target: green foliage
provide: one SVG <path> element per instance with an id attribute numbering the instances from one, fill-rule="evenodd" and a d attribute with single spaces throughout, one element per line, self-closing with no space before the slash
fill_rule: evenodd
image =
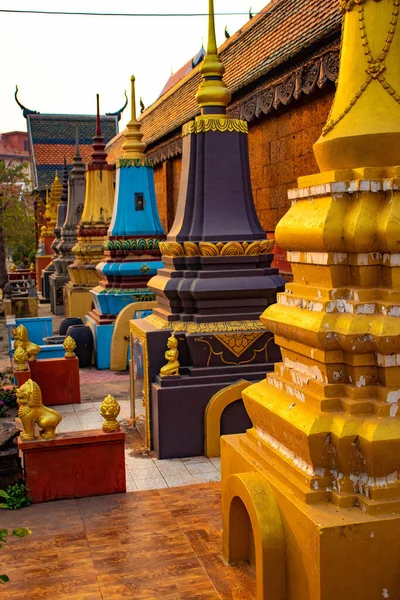
<path id="1" fill-rule="evenodd" d="M 8 414 L 8 410 L 17 407 L 16 388 L 14 387 L 6 387 L 13 384 L 13 374 L 11 369 L 8 368 L 3 371 L 0 371 L 0 418 L 6 417 Z"/>
<path id="2" fill-rule="evenodd" d="M 0 161 L 0 227 L 4 235 L 4 242 L 9 249 L 12 250 L 12 255 L 15 265 L 24 262 L 28 265 L 29 254 L 35 250 L 35 227 L 34 198 L 30 192 L 28 192 L 30 184 L 27 174 L 27 165 L 25 164 L 14 166 L 5 166 L 4 161 Z"/>
<path id="3" fill-rule="evenodd" d="M 0 508 L 15 510 L 21 508 L 25 507 L 30 505 L 32 501 L 32 497 L 27 497 L 27 492 L 29 492 L 29 488 L 26 487 L 24 483 L 19 483 L 12 485 L 8 486 L 6 491 L 0 489 L 0 497 L 4 498 L 6 502 L 0 503 Z"/>
<path id="4" fill-rule="evenodd" d="M 11 531 L 4 529 L 0 529 L 0 549 L 4 546 L 7 540 L 7 537 L 11 535 L 20 538 L 22 538 L 33 533 L 27 528 L 18 528 Z M 0 584 L 8 583 L 10 581 L 8 576 L 4 574 L 0 574 Z M 0 494 L 1 496 L 1 489 Z"/>

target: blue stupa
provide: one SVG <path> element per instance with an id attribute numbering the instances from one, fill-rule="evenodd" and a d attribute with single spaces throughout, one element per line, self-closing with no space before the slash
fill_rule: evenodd
<path id="1" fill-rule="evenodd" d="M 153 163 L 144 154 L 145 146 L 136 116 L 135 95 L 135 78 L 131 76 L 131 118 L 124 133 L 123 156 L 117 161 L 115 199 L 112 219 L 104 245 L 104 260 L 97 265 L 96 269 L 100 276 L 99 285 L 90 291 L 95 308 L 86 316 L 87 324 L 91 326 L 95 339 L 95 354 L 96 366 L 103 369 L 124 370 L 127 365 L 129 326 L 129 320 L 136 317 L 140 318 L 151 312 L 155 295 L 147 287 L 148 280 L 163 267 L 158 243 L 166 237 L 159 218 L 155 192 Z"/>

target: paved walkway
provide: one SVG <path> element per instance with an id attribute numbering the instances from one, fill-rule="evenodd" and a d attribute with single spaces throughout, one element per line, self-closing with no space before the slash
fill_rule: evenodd
<path id="1" fill-rule="evenodd" d="M 219 484 L 202 485 L 39 504 L 16 511 L 1 511 L 1 527 L 10 529 L 24 526 L 32 530 L 32 535 L 22 539 L 10 538 L 0 552 L 0 572 L 8 575 L 11 582 L 0 587 L 0 597 L 9 600 L 248 600 L 255 599 L 255 579 L 253 571 L 246 563 L 229 568 L 222 559 L 220 495 Z"/>
<path id="2" fill-rule="evenodd" d="M 127 434 L 125 453 L 127 487 L 127 491 L 149 490 L 208 482 L 216 482 L 220 480 L 220 458 L 210 459 L 202 456 L 191 458 L 158 460 L 154 453 L 147 452 L 143 441 L 144 431 L 144 422 L 140 420 L 137 423 L 137 428 L 129 427 L 130 408 L 128 400 L 120 400 L 121 410 L 119 417 Z M 58 432 L 80 431 L 101 428 L 103 420 L 99 412 L 101 402 L 85 402 L 77 405 L 53 406 L 62 414 L 63 418 L 58 428 Z M 136 409 L 136 414 L 140 414 L 143 409 L 138 399 Z"/>

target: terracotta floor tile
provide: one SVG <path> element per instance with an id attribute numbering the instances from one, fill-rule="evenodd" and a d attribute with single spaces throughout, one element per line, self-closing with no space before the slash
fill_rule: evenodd
<path id="1" fill-rule="evenodd" d="M 11 538 L 0 554 L 0 570 L 8 573 L 12 581 L 0 593 L 6 590 L 5 600 L 131 600 L 249 600 L 255 597 L 254 574 L 248 565 L 229 567 L 224 563 L 221 553 L 221 525 L 219 484 L 202 484 L 193 486 L 138 492 L 36 505 L 13 514 L 4 512 L 7 527 L 26 526 L 33 530 L 32 535 L 23 539 Z"/>

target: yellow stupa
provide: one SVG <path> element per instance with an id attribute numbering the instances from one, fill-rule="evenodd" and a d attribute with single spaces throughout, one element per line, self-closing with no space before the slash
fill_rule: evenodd
<path id="1" fill-rule="evenodd" d="M 46 230 L 44 233 L 45 236 L 54 236 L 54 229 L 57 223 L 57 214 L 58 206 L 61 200 L 62 186 L 61 182 L 58 176 L 58 171 L 56 171 L 54 180 L 51 187 L 49 195 L 48 186 L 46 186 L 46 205 L 45 212 L 44 216 L 46 221 Z"/>
<path id="2" fill-rule="evenodd" d="M 276 229 L 277 244 L 286 249 L 295 279 L 260 318 L 274 334 L 282 352 L 282 360 L 264 380 L 247 388 L 242 395 L 253 426 L 245 435 L 222 437 L 223 540 L 225 558 L 232 563 L 248 559 L 256 562 L 258 600 L 316 600 L 400 598 L 398 555 L 400 547 L 400 182 L 400 47 L 399 0 L 340 0 L 344 21 L 339 81 L 335 101 L 323 132 L 314 149 L 321 173 L 299 179 L 299 188 L 288 193 L 293 204 Z"/>
<path id="3" fill-rule="evenodd" d="M 85 199 L 81 220 L 77 228 L 77 243 L 72 250 L 76 260 L 67 268 L 71 281 L 67 284 L 64 295 L 66 316 L 75 317 L 82 317 L 90 311 L 92 305 L 92 301 L 89 290 L 96 286 L 100 278 L 96 270 L 96 265 L 103 259 L 103 246 L 111 220 L 114 200 L 113 174 L 114 168 L 107 163 L 104 140 L 101 131 L 99 104 L 99 98 L 97 94 L 97 114 L 96 133 L 93 139 L 93 151 L 91 157 L 91 162 L 87 165 Z"/>

